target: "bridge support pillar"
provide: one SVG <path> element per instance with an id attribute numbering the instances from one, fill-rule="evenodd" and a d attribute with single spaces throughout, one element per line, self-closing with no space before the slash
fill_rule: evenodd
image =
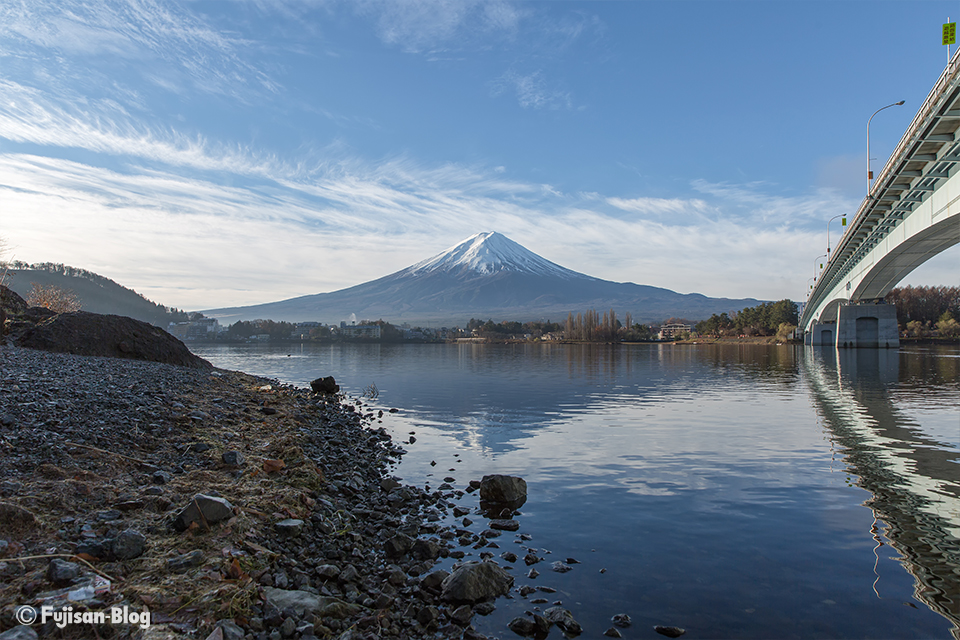
<path id="1" fill-rule="evenodd" d="M 804 341 L 811 346 L 827 346 L 832 347 L 836 346 L 837 326 L 835 323 L 816 323 L 811 326 L 811 330 L 807 337 L 809 338 L 809 342 Z"/>
<path id="2" fill-rule="evenodd" d="M 858 304 L 841 306 L 838 311 L 838 320 L 836 326 L 836 347 L 841 348 L 899 348 L 899 336 L 895 306 L 886 304 Z"/>

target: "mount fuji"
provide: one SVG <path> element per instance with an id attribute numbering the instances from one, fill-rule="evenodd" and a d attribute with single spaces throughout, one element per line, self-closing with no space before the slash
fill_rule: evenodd
<path id="1" fill-rule="evenodd" d="M 488 232 L 477 234 L 437 255 L 382 278 L 337 291 L 303 296 L 277 302 L 250 306 L 205 310 L 204 315 L 228 324 L 241 320 L 268 319 L 293 322 L 312 321 L 336 323 L 351 317 L 428 326 L 464 325 L 470 318 L 525 321 L 544 319 L 563 322 L 569 313 L 613 309 L 621 316 L 630 311 L 636 322 L 659 322 L 673 316 L 696 320 L 758 304 L 759 300 L 711 298 L 698 294 L 680 294 L 663 288 L 603 280 L 573 271 L 545 259 L 499 233 Z"/>

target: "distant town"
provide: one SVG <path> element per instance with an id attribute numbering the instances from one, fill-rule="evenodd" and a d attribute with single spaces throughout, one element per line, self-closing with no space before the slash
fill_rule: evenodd
<path id="1" fill-rule="evenodd" d="M 305 322 L 293 323 L 268 320 L 240 321 L 232 325 L 221 325 L 217 319 L 195 316 L 189 320 L 169 323 L 167 331 L 184 342 L 267 343 L 272 342 L 452 342 L 525 341 L 534 342 L 586 341 L 591 342 L 638 341 L 670 341 L 691 336 L 694 328 L 691 323 L 678 319 L 673 319 L 658 326 L 637 324 L 625 325 L 610 312 L 591 327 L 589 318 L 597 312 L 588 312 L 586 322 L 583 315 L 571 318 L 570 325 L 550 322 L 501 322 L 470 320 L 465 327 L 439 328 L 413 327 L 408 324 L 394 325 L 383 320 L 350 322 L 344 321 L 337 324 L 325 324 L 318 322 Z"/>

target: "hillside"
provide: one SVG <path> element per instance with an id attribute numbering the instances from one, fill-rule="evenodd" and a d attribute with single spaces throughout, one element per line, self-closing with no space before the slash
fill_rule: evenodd
<path id="1" fill-rule="evenodd" d="M 154 303 L 132 289 L 126 288 L 112 280 L 89 271 L 54 263 L 27 264 L 22 262 L 11 262 L 5 285 L 26 299 L 34 284 L 45 286 L 51 285 L 73 291 L 81 303 L 82 310 L 96 313 L 126 316 L 165 328 L 169 322 L 184 319 L 185 314 Z"/>

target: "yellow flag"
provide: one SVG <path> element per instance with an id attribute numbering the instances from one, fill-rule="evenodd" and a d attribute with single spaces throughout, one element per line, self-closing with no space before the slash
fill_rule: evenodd
<path id="1" fill-rule="evenodd" d="M 942 45 L 956 44 L 956 23 L 951 22 L 943 24 L 942 29 Z"/>

